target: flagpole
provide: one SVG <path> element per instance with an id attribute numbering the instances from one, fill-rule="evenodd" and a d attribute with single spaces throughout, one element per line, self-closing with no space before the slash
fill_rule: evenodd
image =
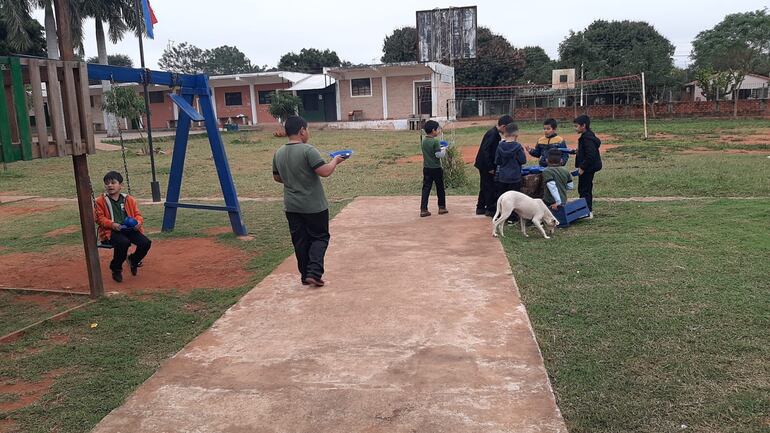
<path id="1" fill-rule="evenodd" d="M 141 67 L 143 71 L 143 91 L 146 110 L 147 125 L 146 126 L 147 131 L 148 145 L 150 156 L 152 179 L 151 186 L 152 202 L 161 202 L 159 183 L 156 178 L 156 173 L 153 144 L 152 133 L 151 112 L 150 108 L 148 88 L 149 72 L 146 68 L 144 54 L 143 41 L 145 30 L 143 15 L 140 10 L 140 0 L 135 0 L 135 5 L 140 31 L 138 37 L 139 41 L 140 59 Z"/>

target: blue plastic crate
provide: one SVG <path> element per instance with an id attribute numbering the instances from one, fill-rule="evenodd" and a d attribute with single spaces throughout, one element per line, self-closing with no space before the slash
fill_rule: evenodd
<path id="1" fill-rule="evenodd" d="M 567 227 L 576 220 L 583 218 L 588 217 L 590 213 L 586 202 L 584 198 L 582 198 L 569 202 L 565 206 L 561 206 L 558 211 L 552 212 L 559 222 L 559 227 Z"/>

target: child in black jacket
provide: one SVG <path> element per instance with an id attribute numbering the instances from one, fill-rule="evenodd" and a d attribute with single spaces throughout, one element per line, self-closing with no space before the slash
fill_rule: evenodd
<path id="1" fill-rule="evenodd" d="M 576 131 L 581 134 L 578 140 L 578 148 L 575 160 L 575 167 L 578 168 L 578 177 L 579 181 L 578 188 L 579 196 L 585 199 L 590 212 L 589 218 L 593 218 L 592 205 L 592 197 L 594 174 L 602 169 L 602 163 L 599 148 L 601 144 L 600 140 L 590 128 L 590 118 L 586 115 L 581 115 L 573 120 Z"/>

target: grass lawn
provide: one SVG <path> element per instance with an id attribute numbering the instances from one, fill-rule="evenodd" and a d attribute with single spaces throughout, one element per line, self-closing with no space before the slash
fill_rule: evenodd
<path id="1" fill-rule="evenodd" d="M 770 126 L 766 120 L 698 120 L 694 121 L 660 121 L 650 123 L 651 139 L 643 141 L 640 121 L 596 121 L 594 127 L 598 134 L 612 134 L 611 142 L 622 147 L 610 150 L 604 155 L 605 169 L 597 178 L 596 195 L 619 197 L 642 196 L 770 196 L 770 173 L 765 155 L 749 154 L 724 155 L 684 154 L 679 151 L 695 148 L 742 150 L 748 148 L 770 152 Z M 339 199 L 362 195 L 419 194 L 422 166 L 418 163 L 398 163 L 399 159 L 419 154 L 419 134 L 414 131 L 363 131 L 311 130 L 311 142 L 324 152 L 351 147 L 356 153 L 352 159 L 341 166 L 333 181 L 325 182 L 329 197 Z M 224 133 L 231 168 L 239 195 L 246 197 L 279 197 L 281 188 L 271 180 L 271 161 L 274 150 L 286 141 L 266 132 Z M 8 171 L 0 170 L 0 190 L 49 197 L 74 197 L 74 187 L 71 159 L 57 158 L 8 165 Z M 187 156 L 182 191 L 183 197 L 222 196 L 206 138 L 191 139 Z M 150 169 L 149 158 L 129 151 L 128 160 L 133 195 L 149 199 Z M 113 168 L 123 171 L 119 152 L 100 152 L 88 158 L 94 188 L 100 191 L 102 175 Z M 473 127 L 446 134 L 460 146 L 477 146 L 486 128 Z M 167 154 L 156 157 L 158 177 L 163 189 L 167 184 L 171 157 Z M 767 137 L 764 143 L 745 144 L 738 141 L 724 141 L 722 135 L 757 134 Z M 471 166 L 467 166 L 471 181 L 467 187 L 449 190 L 451 194 L 467 195 L 477 193 L 477 171 Z M 522 134 L 541 134 L 542 126 L 534 123 L 525 123 L 521 125 Z M 566 136 L 572 134 L 571 125 L 564 124 L 562 133 Z M 159 144 L 160 148 L 171 149 L 173 143 L 166 141 Z M 132 144 L 134 151 L 140 145 Z"/>
<path id="2" fill-rule="evenodd" d="M 770 208 L 765 201 L 710 200 L 705 202 L 650 203 L 596 203 L 597 219 L 581 222 L 557 233 L 552 242 L 543 243 L 538 237 L 522 238 L 517 230 L 510 230 L 503 242 L 533 324 L 564 417 L 571 432 L 668 432 L 678 431 L 715 432 L 767 432 L 770 427 L 770 284 L 767 271 L 770 266 Z"/>
<path id="3" fill-rule="evenodd" d="M 770 287 L 767 276 L 770 265 L 770 161 L 765 154 L 713 152 L 683 153 L 689 149 L 770 150 L 770 130 L 766 120 L 651 121 L 651 140 L 642 140 L 640 121 L 598 121 L 593 129 L 611 136 L 607 143 L 621 145 L 604 154 L 605 168 L 597 177 L 596 197 L 675 196 L 715 197 L 707 200 L 651 203 L 596 202 L 597 218 L 558 232 L 552 242 L 522 238 L 514 228 L 502 242 L 510 258 L 570 432 L 770 432 Z M 3 409 L 21 397 L 13 393 L 0 393 L 0 430 L 35 432 L 87 432 L 168 358 L 212 323 L 292 251 L 280 201 L 241 203 L 253 241 L 241 242 L 229 234 L 216 235 L 219 242 L 246 251 L 251 258 L 244 266 L 253 274 L 250 282 L 234 289 L 209 288 L 192 291 L 113 296 L 78 311 L 62 321 L 45 323 L 14 343 L 0 346 L 0 382 L 33 383 L 50 379 L 52 386 L 31 405 L 18 409 Z M 312 131 L 312 142 L 325 151 L 352 147 L 357 153 L 324 183 L 335 213 L 357 195 L 419 195 L 421 164 L 398 162 L 419 152 L 416 132 Z M 80 245 L 78 232 L 48 238 L 45 233 L 78 223 L 75 203 L 53 204 L 44 212 L 25 214 L 1 211 L 42 205 L 41 201 L 0 205 L 0 256 L 17 252 L 46 252 L 59 245 Z M 264 132 L 225 134 L 228 154 L 239 194 L 245 197 L 280 197 L 281 188 L 271 180 L 270 162 L 274 149 L 285 141 Z M 58 197 L 75 196 L 69 158 L 9 164 L 7 172 L 0 169 L 0 192 Z M 44 306 L 15 292 L 0 294 L 0 334 L 65 307 L 70 298 L 52 296 Z M 183 197 L 220 196 L 206 140 L 194 139 L 188 152 Z M 175 233 L 154 235 L 154 240 L 202 236 L 205 229 L 228 225 L 222 213 L 181 210 Z M 129 155 L 133 193 L 149 198 L 149 158 Z M 122 166 L 119 152 L 101 152 L 88 158 L 96 187 L 104 171 Z M 459 145 L 475 146 L 486 128 L 476 127 L 446 133 Z M 150 230 L 160 228 L 162 206 L 143 206 Z M 476 195 L 477 172 L 468 166 L 470 184 L 449 193 Z M 166 185 L 170 156 L 157 157 L 161 185 Z M 536 134 L 540 124 L 522 123 L 524 133 Z M 760 197 L 752 200 L 727 200 L 719 197 Z M 547 265 L 554 256 L 567 267 Z M 751 144 L 734 137 L 751 137 Z"/>

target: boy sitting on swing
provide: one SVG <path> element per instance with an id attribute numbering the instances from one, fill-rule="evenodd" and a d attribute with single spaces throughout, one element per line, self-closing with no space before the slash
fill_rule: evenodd
<path id="1" fill-rule="evenodd" d="M 112 245 L 114 254 L 110 266 L 112 277 L 116 282 L 122 282 L 122 268 L 124 260 L 128 260 L 131 274 L 136 276 L 143 259 L 151 248 L 151 242 L 143 233 L 143 218 L 138 208 L 136 200 L 130 195 L 121 192 L 123 184 L 123 178 L 121 174 L 115 171 L 110 171 L 104 177 L 105 193 L 95 198 L 95 217 L 98 228 L 98 235 L 101 243 Z M 130 244 L 136 245 L 134 254 L 128 255 Z"/>

